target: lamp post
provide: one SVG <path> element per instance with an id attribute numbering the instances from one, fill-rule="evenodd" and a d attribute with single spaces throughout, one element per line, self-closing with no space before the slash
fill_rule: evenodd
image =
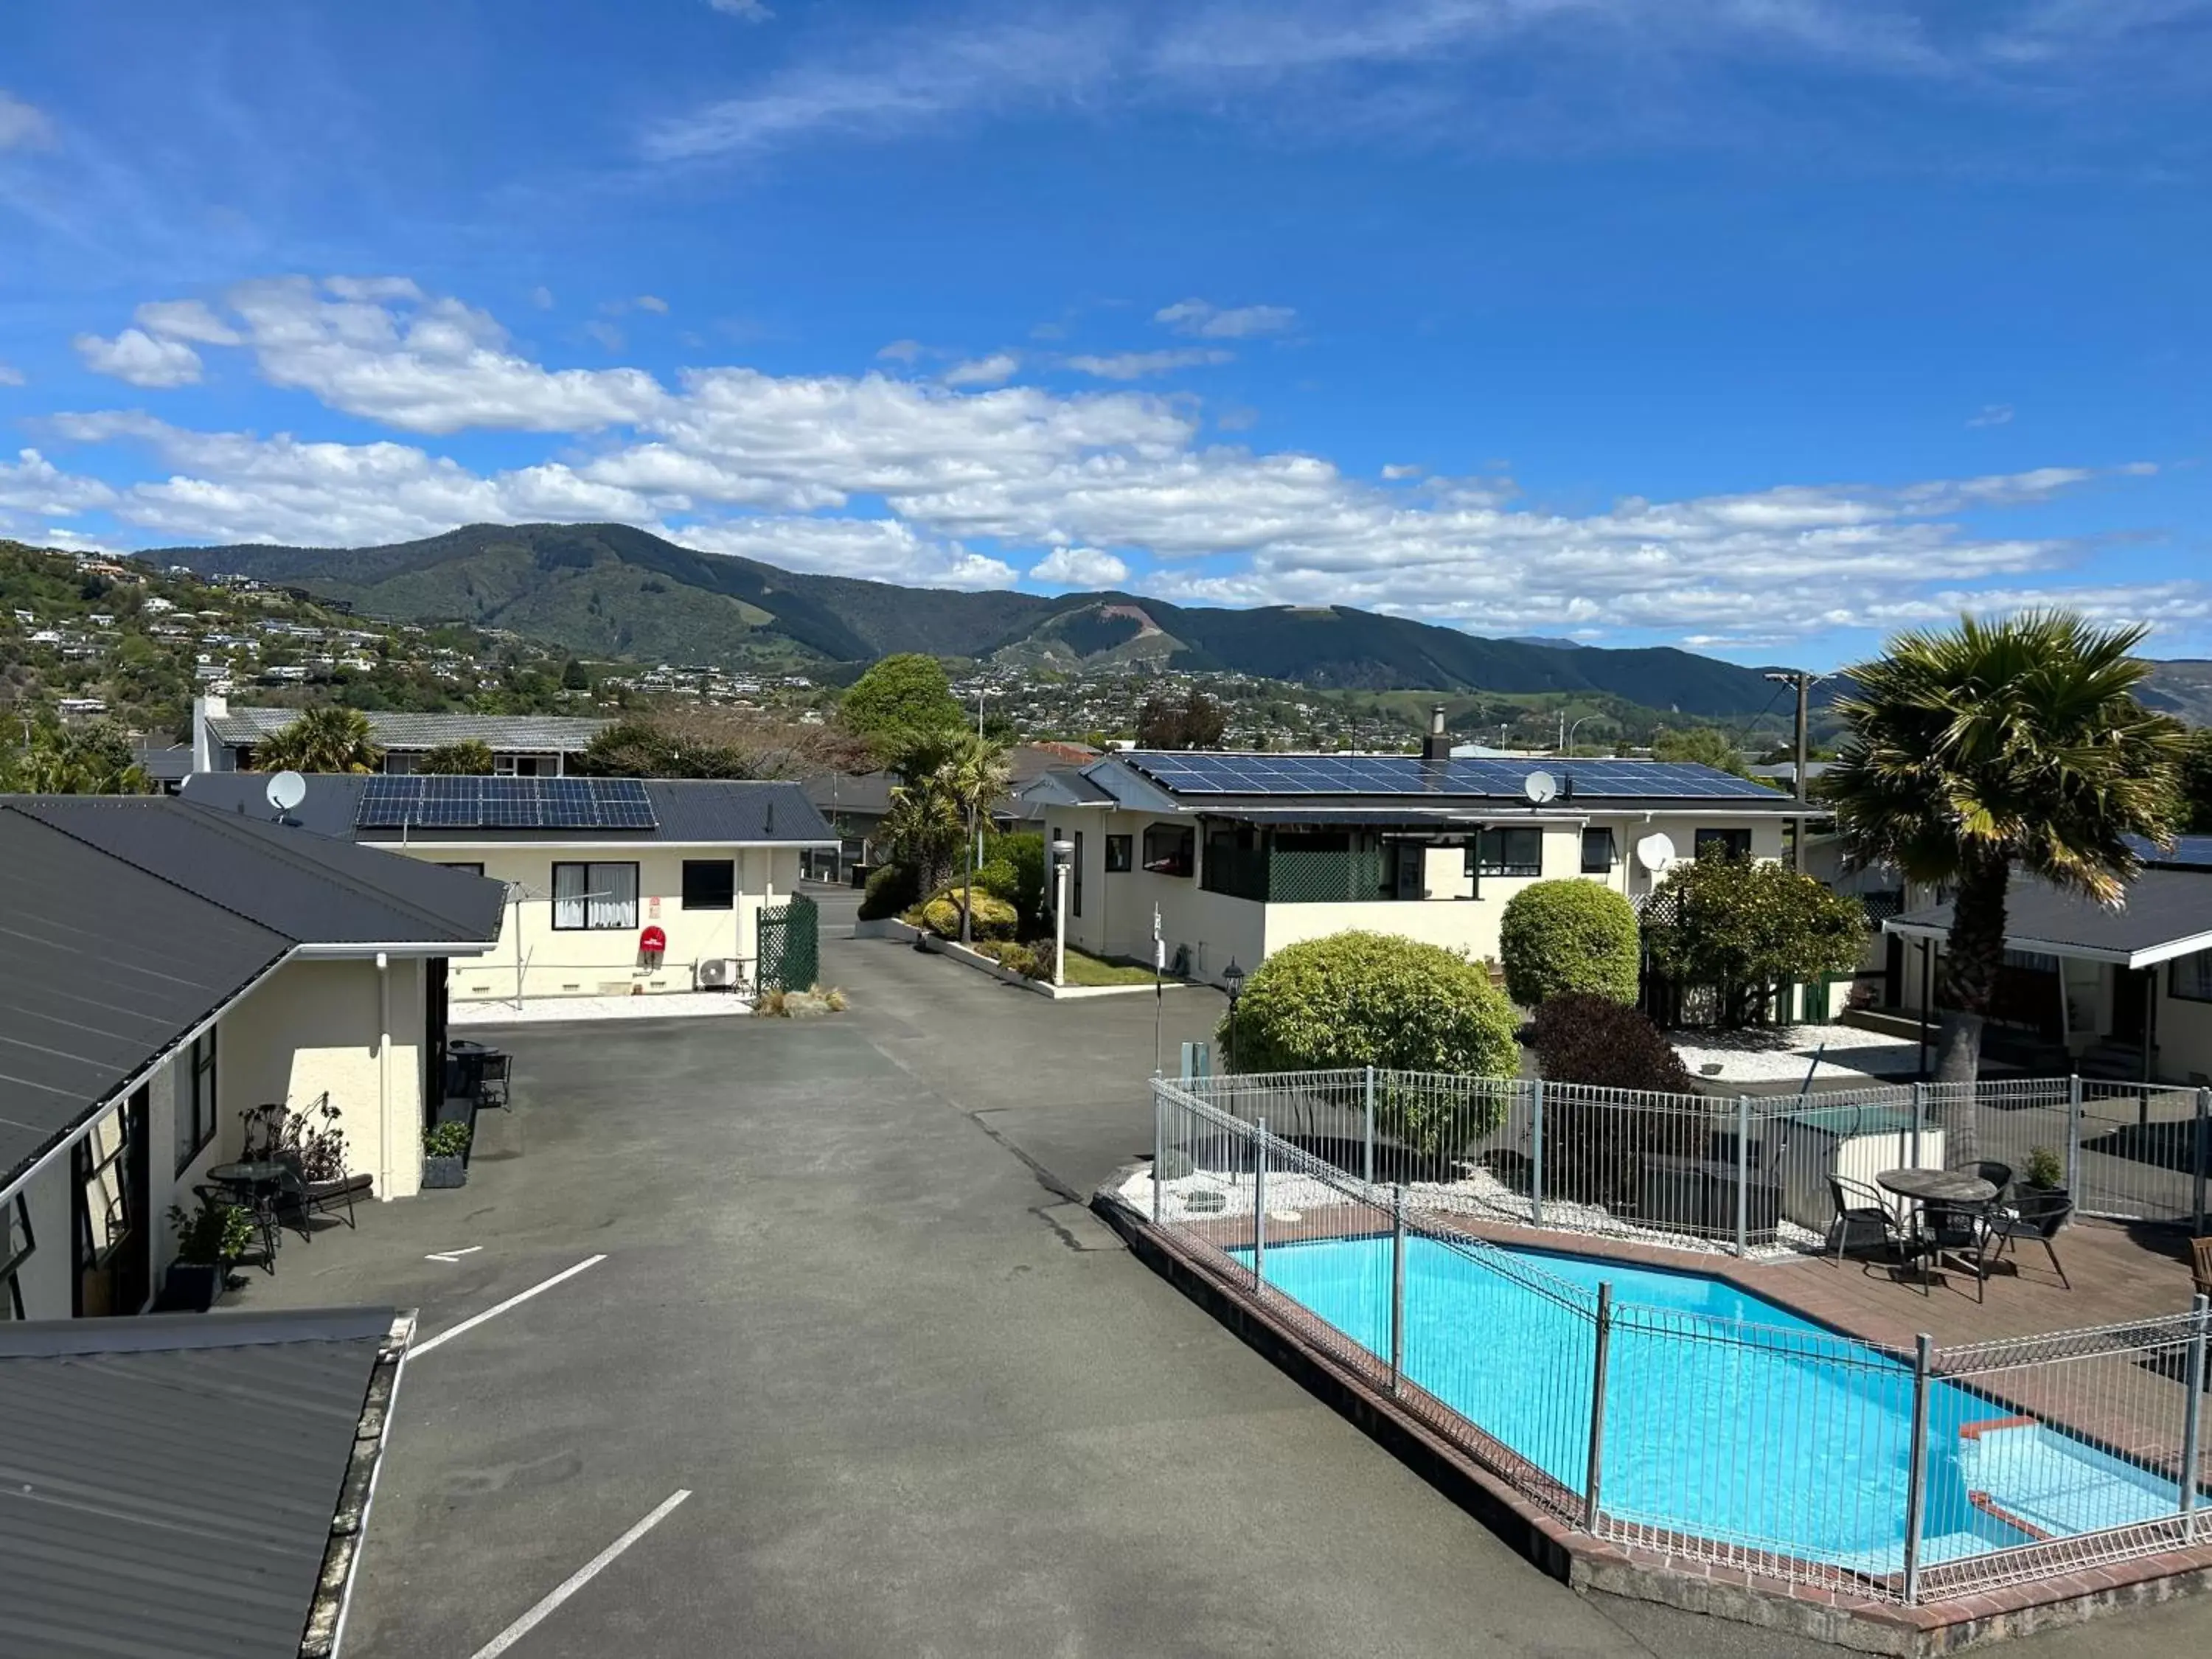
<path id="1" fill-rule="evenodd" d="M 1246 975 L 1232 955 L 1231 962 L 1224 971 L 1223 981 L 1230 1000 L 1227 1050 L 1224 1070 L 1232 1073 L 1236 1067 L 1235 1043 L 1237 1032 L 1237 1015 L 1238 1002 L 1245 982 Z"/>
<path id="2" fill-rule="evenodd" d="M 1074 851 L 1073 842 L 1063 840 L 1054 840 L 1049 846 L 1054 877 L 1054 956 L 1052 983 L 1057 988 L 1064 983 L 1066 906 L 1070 862 Z"/>

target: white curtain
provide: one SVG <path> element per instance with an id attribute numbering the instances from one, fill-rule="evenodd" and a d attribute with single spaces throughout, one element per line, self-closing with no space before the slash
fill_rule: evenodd
<path id="1" fill-rule="evenodd" d="M 588 927 L 596 929 L 624 929 L 636 927 L 638 917 L 638 870 L 635 864 L 596 864 L 589 866 L 591 878 Z"/>
<path id="2" fill-rule="evenodd" d="M 586 924 L 585 896 L 588 887 L 589 866 L 582 864 L 556 864 L 554 867 L 554 924 L 556 928 L 583 928 Z"/>

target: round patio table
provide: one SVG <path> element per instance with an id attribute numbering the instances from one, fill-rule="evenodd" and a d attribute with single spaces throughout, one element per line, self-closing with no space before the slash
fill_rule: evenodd
<path id="1" fill-rule="evenodd" d="M 284 1166 L 272 1160 L 248 1160 L 211 1166 L 207 1172 L 210 1181 L 234 1193 L 252 1215 L 264 1244 L 264 1266 L 268 1272 L 274 1273 L 274 1258 L 282 1239 L 275 1200 L 287 1172 Z"/>
<path id="2" fill-rule="evenodd" d="M 1966 1204 L 1986 1203 L 1995 1200 L 1997 1189 L 1992 1182 L 1962 1170 L 1902 1168 L 1881 1172 L 1875 1176 L 1878 1186 L 1897 1195 L 1922 1200 Z"/>

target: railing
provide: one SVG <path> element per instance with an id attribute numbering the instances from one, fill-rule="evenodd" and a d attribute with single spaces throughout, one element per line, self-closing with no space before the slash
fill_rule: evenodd
<path id="1" fill-rule="evenodd" d="M 1965 1123 L 1971 1103 L 1976 1158 L 2005 1164 L 2021 1180 L 2039 1148 L 2057 1158 L 2078 1213 L 2205 1228 L 2212 1180 L 2212 1090 L 2087 1083 L 2077 1079 L 1990 1079 L 1973 1085 L 1871 1085 L 1782 1097 L 1687 1095 L 1379 1069 L 1291 1073 L 1227 1073 L 1183 1081 L 1197 1097 L 1247 1124 L 1260 1121 L 1339 1171 L 1369 1182 L 1404 1182 L 1410 1204 L 1563 1231 L 1775 1254 L 1816 1246 L 1834 1216 L 1831 1176 L 1870 1187 L 1883 1169 L 1953 1165 L 1966 1159 Z"/>
<path id="2" fill-rule="evenodd" d="M 1344 849 L 1209 845 L 1205 850 L 1200 884 L 1205 890 L 1245 899 L 1279 903 L 1372 901 L 1391 896 L 1390 867 L 1382 848 L 1366 846 Z"/>
<path id="3" fill-rule="evenodd" d="M 1242 1081 L 1230 1104 L 1200 1098 L 1192 1081 L 1155 1080 L 1156 1146 L 1149 1217 L 1229 1289 L 1281 1319 L 1328 1359 L 1382 1393 L 1534 1504 L 1595 1536 L 1881 1601 L 1931 1602 L 2197 1542 L 2205 1468 L 2200 1423 L 2212 1304 L 2146 1322 L 1992 1344 L 1899 1352 L 1853 1340 L 1746 1297 L 1747 1320 L 1655 1303 L 1673 1280 L 1596 1259 L 1530 1256 L 1462 1232 L 1390 1164 L 1379 1181 L 1237 1111 L 1263 1103 L 1344 1117 L 1336 1073 Z"/>

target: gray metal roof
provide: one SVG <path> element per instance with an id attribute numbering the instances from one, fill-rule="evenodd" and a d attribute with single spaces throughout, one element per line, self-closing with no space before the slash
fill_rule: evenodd
<path id="1" fill-rule="evenodd" d="M 58 1142 L 157 1056 L 283 957 L 295 940 L 79 842 L 19 811 L 0 810 L 0 1186 Z"/>
<path id="2" fill-rule="evenodd" d="M 826 816 L 834 813 L 878 817 L 888 813 L 890 806 L 890 790 L 899 782 L 898 775 L 885 769 L 863 774 L 822 774 L 802 781 L 801 787 L 807 796 Z"/>
<path id="3" fill-rule="evenodd" d="M 647 830 L 410 830 L 405 836 L 410 844 L 438 842 L 464 844 L 602 842 L 612 847 L 650 843 L 834 845 L 837 837 L 799 782 L 776 781 L 644 780 L 658 824 Z M 304 800 L 288 815 L 287 823 L 325 837 L 396 845 L 399 832 L 387 830 L 356 830 L 356 809 L 369 779 L 357 775 L 309 775 Z M 275 815 L 266 799 L 266 775 L 203 772 L 185 781 L 181 799 L 228 817 L 267 823 Z M 530 787 L 533 780 L 517 779 L 517 786 Z"/>
<path id="4" fill-rule="evenodd" d="M 390 1309 L 171 1316 L 0 1325 L 0 1653 L 63 1659 L 296 1659 L 310 1616 L 375 1373 L 390 1342 L 394 1315 Z"/>
<path id="5" fill-rule="evenodd" d="M 475 738 L 496 750 L 528 753 L 579 752 L 614 721 L 611 720 L 563 716 L 391 712 L 368 712 L 366 716 L 380 747 L 416 751 Z M 232 707 L 224 714 L 207 716 L 206 726 L 220 743 L 233 746 L 250 746 L 284 728 L 300 717 L 300 708 Z"/>
<path id="6" fill-rule="evenodd" d="M 2012 949 L 2142 968 L 2212 947 L 2212 873 L 2189 869 L 2144 869 L 2130 884 L 2122 908 L 2107 908 L 2031 878 L 2014 876 L 2007 896 L 2007 945 Z M 1899 915 L 1884 923 L 1886 931 L 1921 937 L 1943 937 L 1951 927 L 1953 907 L 1947 903 Z"/>

